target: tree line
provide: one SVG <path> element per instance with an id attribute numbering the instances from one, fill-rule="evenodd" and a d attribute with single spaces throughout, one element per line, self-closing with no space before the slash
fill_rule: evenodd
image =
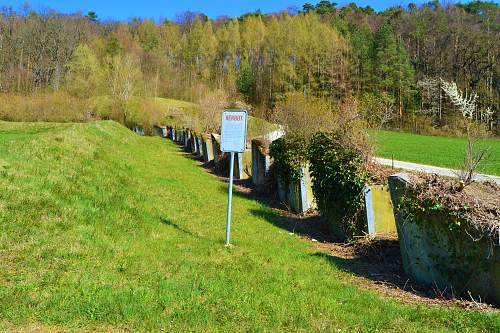
<path id="1" fill-rule="evenodd" d="M 147 19 L 134 19 L 128 22 L 101 22 L 96 13 L 66 15 L 53 11 L 37 12 L 26 6 L 18 11 L 4 7 L 0 13 L 0 92 L 20 95 L 41 92 L 65 90 L 76 97 L 100 99 L 107 95 L 121 106 L 126 121 L 128 107 L 136 96 L 149 97 L 166 96 L 198 101 L 203 93 L 210 90 L 224 90 L 231 98 L 240 98 L 262 110 L 270 110 L 293 93 L 336 102 L 354 96 L 364 108 L 366 119 L 375 126 L 398 126 L 424 119 L 433 127 L 447 127 L 458 112 L 443 90 L 443 83 L 455 84 L 459 94 L 477 96 L 478 121 L 491 129 L 499 119 L 500 99 L 500 7 L 493 2 L 475 1 L 465 4 L 441 5 L 437 0 L 419 6 L 395 7 L 379 12 L 352 3 L 341 8 L 329 1 L 305 5 L 299 9 L 290 9 L 271 14 L 252 12 L 236 18 L 222 17 L 211 19 L 200 13 L 184 12 L 172 21 L 154 22 Z"/>

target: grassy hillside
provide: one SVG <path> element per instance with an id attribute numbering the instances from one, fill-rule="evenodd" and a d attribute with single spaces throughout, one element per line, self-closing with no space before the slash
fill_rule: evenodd
<path id="1" fill-rule="evenodd" d="M 172 107 L 176 108 L 180 113 L 168 119 L 168 125 L 173 126 L 190 126 L 192 119 L 198 118 L 199 114 L 199 106 L 196 104 L 180 100 L 161 98 L 154 99 L 161 105 Z M 250 116 L 248 122 L 248 135 L 251 139 L 273 131 L 278 128 L 265 120 Z"/>
<path id="2" fill-rule="evenodd" d="M 370 131 L 370 135 L 373 137 L 377 144 L 377 157 L 393 158 L 399 160 L 451 168 L 458 168 L 463 160 L 465 149 L 467 145 L 467 140 L 463 138 L 442 137 L 418 135 L 407 133 L 384 131 Z M 490 147 L 490 152 L 489 156 L 483 163 L 480 168 L 481 172 L 494 175 L 500 175 L 500 140 L 496 139 L 488 139 L 480 143 L 480 146 L 486 147 Z"/>
<path id="3" fill-rule="evenodd" d="M 0 122 L 0 283 L 0 330 L 27 330 L 50 331 L 68 330 L 127 331 L 318 331 L 372 331 L 389 330 L 403 332 L 439 331 L 482 332 L 500 330 L 500 317 L 496 314 L 451 309 L 404 305 L 346 283 L 347 276 L 321 250 L 275 226 L 276 217 L 266 205 L 238 196 L 234 199 L 234 248 L 223 247 L 227 186 L 197 166 L 196 162 L 183 156 L 175 145 L 159 138 L 139 137 L 114 122 L 100 122 L 88 124 L 14 124 Z"/>

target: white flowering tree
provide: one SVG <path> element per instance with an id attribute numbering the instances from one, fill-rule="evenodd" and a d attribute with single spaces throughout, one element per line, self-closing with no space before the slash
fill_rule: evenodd
<path id="1" fill-rule="evenodd" d="M 462 114 L 462 116 L 470 121 L 477 121 L 488 124 L 492 119 L 493 113 L 490 107 L 481 111 L 477 108 L 476 101 L 478 97 L 474 91 L 470 94 L 462 92 L 457 86 L 455 82 L 448 82 L 441 79 L 441 85 L 442 89 L 452 102 Z M 473 182 L 478 167 L 483 160 L 488 157 L 489 148 L 484 148 L 476 146 L 477 140 L 468 127 L 468 144 L 466 148 L 463 162 L 460 169 L 458 170 L 457 175 L 464 185 L 468 185 Z"/>
<path id="2" fill-rule="evenodd" d="M 493 110 L 489 107 L 485 109 L 478 109 L 476 102 L 478 97 L 478 96 L 475 92 L 469 93 L 465 92 L 465 93 L 460 90 L 455 82 L 448 82 L 440 78 L 441 83 L 441 87 L 444 92 L 449 98 L 455 107 L 461 112 L 463 117 L 468 119 L 473 120 L 487 124 L 492 120 Z"/>

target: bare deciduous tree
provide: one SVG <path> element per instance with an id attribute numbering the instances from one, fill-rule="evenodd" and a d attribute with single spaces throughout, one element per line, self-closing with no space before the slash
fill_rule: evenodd
<path id="1" fill-rule="evenodd" d="M 464 159 L 460 169 L 457 173 L 457 175 L 464 186 L 470 185 L 474 180 L 478 167 L 481 163 L 481 162 L 487 158 L 489 150 L 489 148 L 477 147 L 478 141 L 473 139 L 469 135 L 467 145 L 464 156 Z"/>
<path id="2" fill-rule="evenodd" d="M 228 104 L 228 97 L 226 93 L 222 90 L 216 90 L 211 92 L 206 93 L 199 101 L 200 111 L 200 125 L 201 129 L 204 133 L 208 133 L 217 132 L 220 130 L 220 114 Z"/>

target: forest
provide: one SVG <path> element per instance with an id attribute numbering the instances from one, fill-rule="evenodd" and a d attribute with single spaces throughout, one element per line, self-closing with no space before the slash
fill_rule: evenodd
<path id="1" fill-rule="evenodd" d="M 0 119 L 15 121 L 41 120 L 46 121 L 84 121 L 90 119 L 113 119 L 129 125 L 135 122 L 155 121 L 155 97 L 164 97 L 180 99 L 197 103 L 210 97 L 245 103 L 257 117 L 271 119 L 275 109 L 294 102 L 299 94 L 305 100 L 321 100 L 334 108 L 348 101 L 355 106 L 369 126 L 431 134 L 464 135 L 464 119 L 471 120 L 488 135 L 498 135 L 500 115 L 500 6 L 494 2 L 474 1 L 463 4 L 442 4 L 438 1 L 391 8 L 378 12 L 369 7 L 359 7 L 354 3 L 341 7 L 328 0 L 315 4 L 304 4 L 302 8 L 289 8 L 277 13 L 266 14 L 256 11 L 234 18 L 223 16 L 213 19 L 201 13 L 189 12 L 178 13 L 175 20 L 132 19 L 127 22 L 102 21 L 96 12 L 63 14 L 51 10 L 35 11 L 27 4 L 22 9 L 2 8 L 0 14 Z"/>

